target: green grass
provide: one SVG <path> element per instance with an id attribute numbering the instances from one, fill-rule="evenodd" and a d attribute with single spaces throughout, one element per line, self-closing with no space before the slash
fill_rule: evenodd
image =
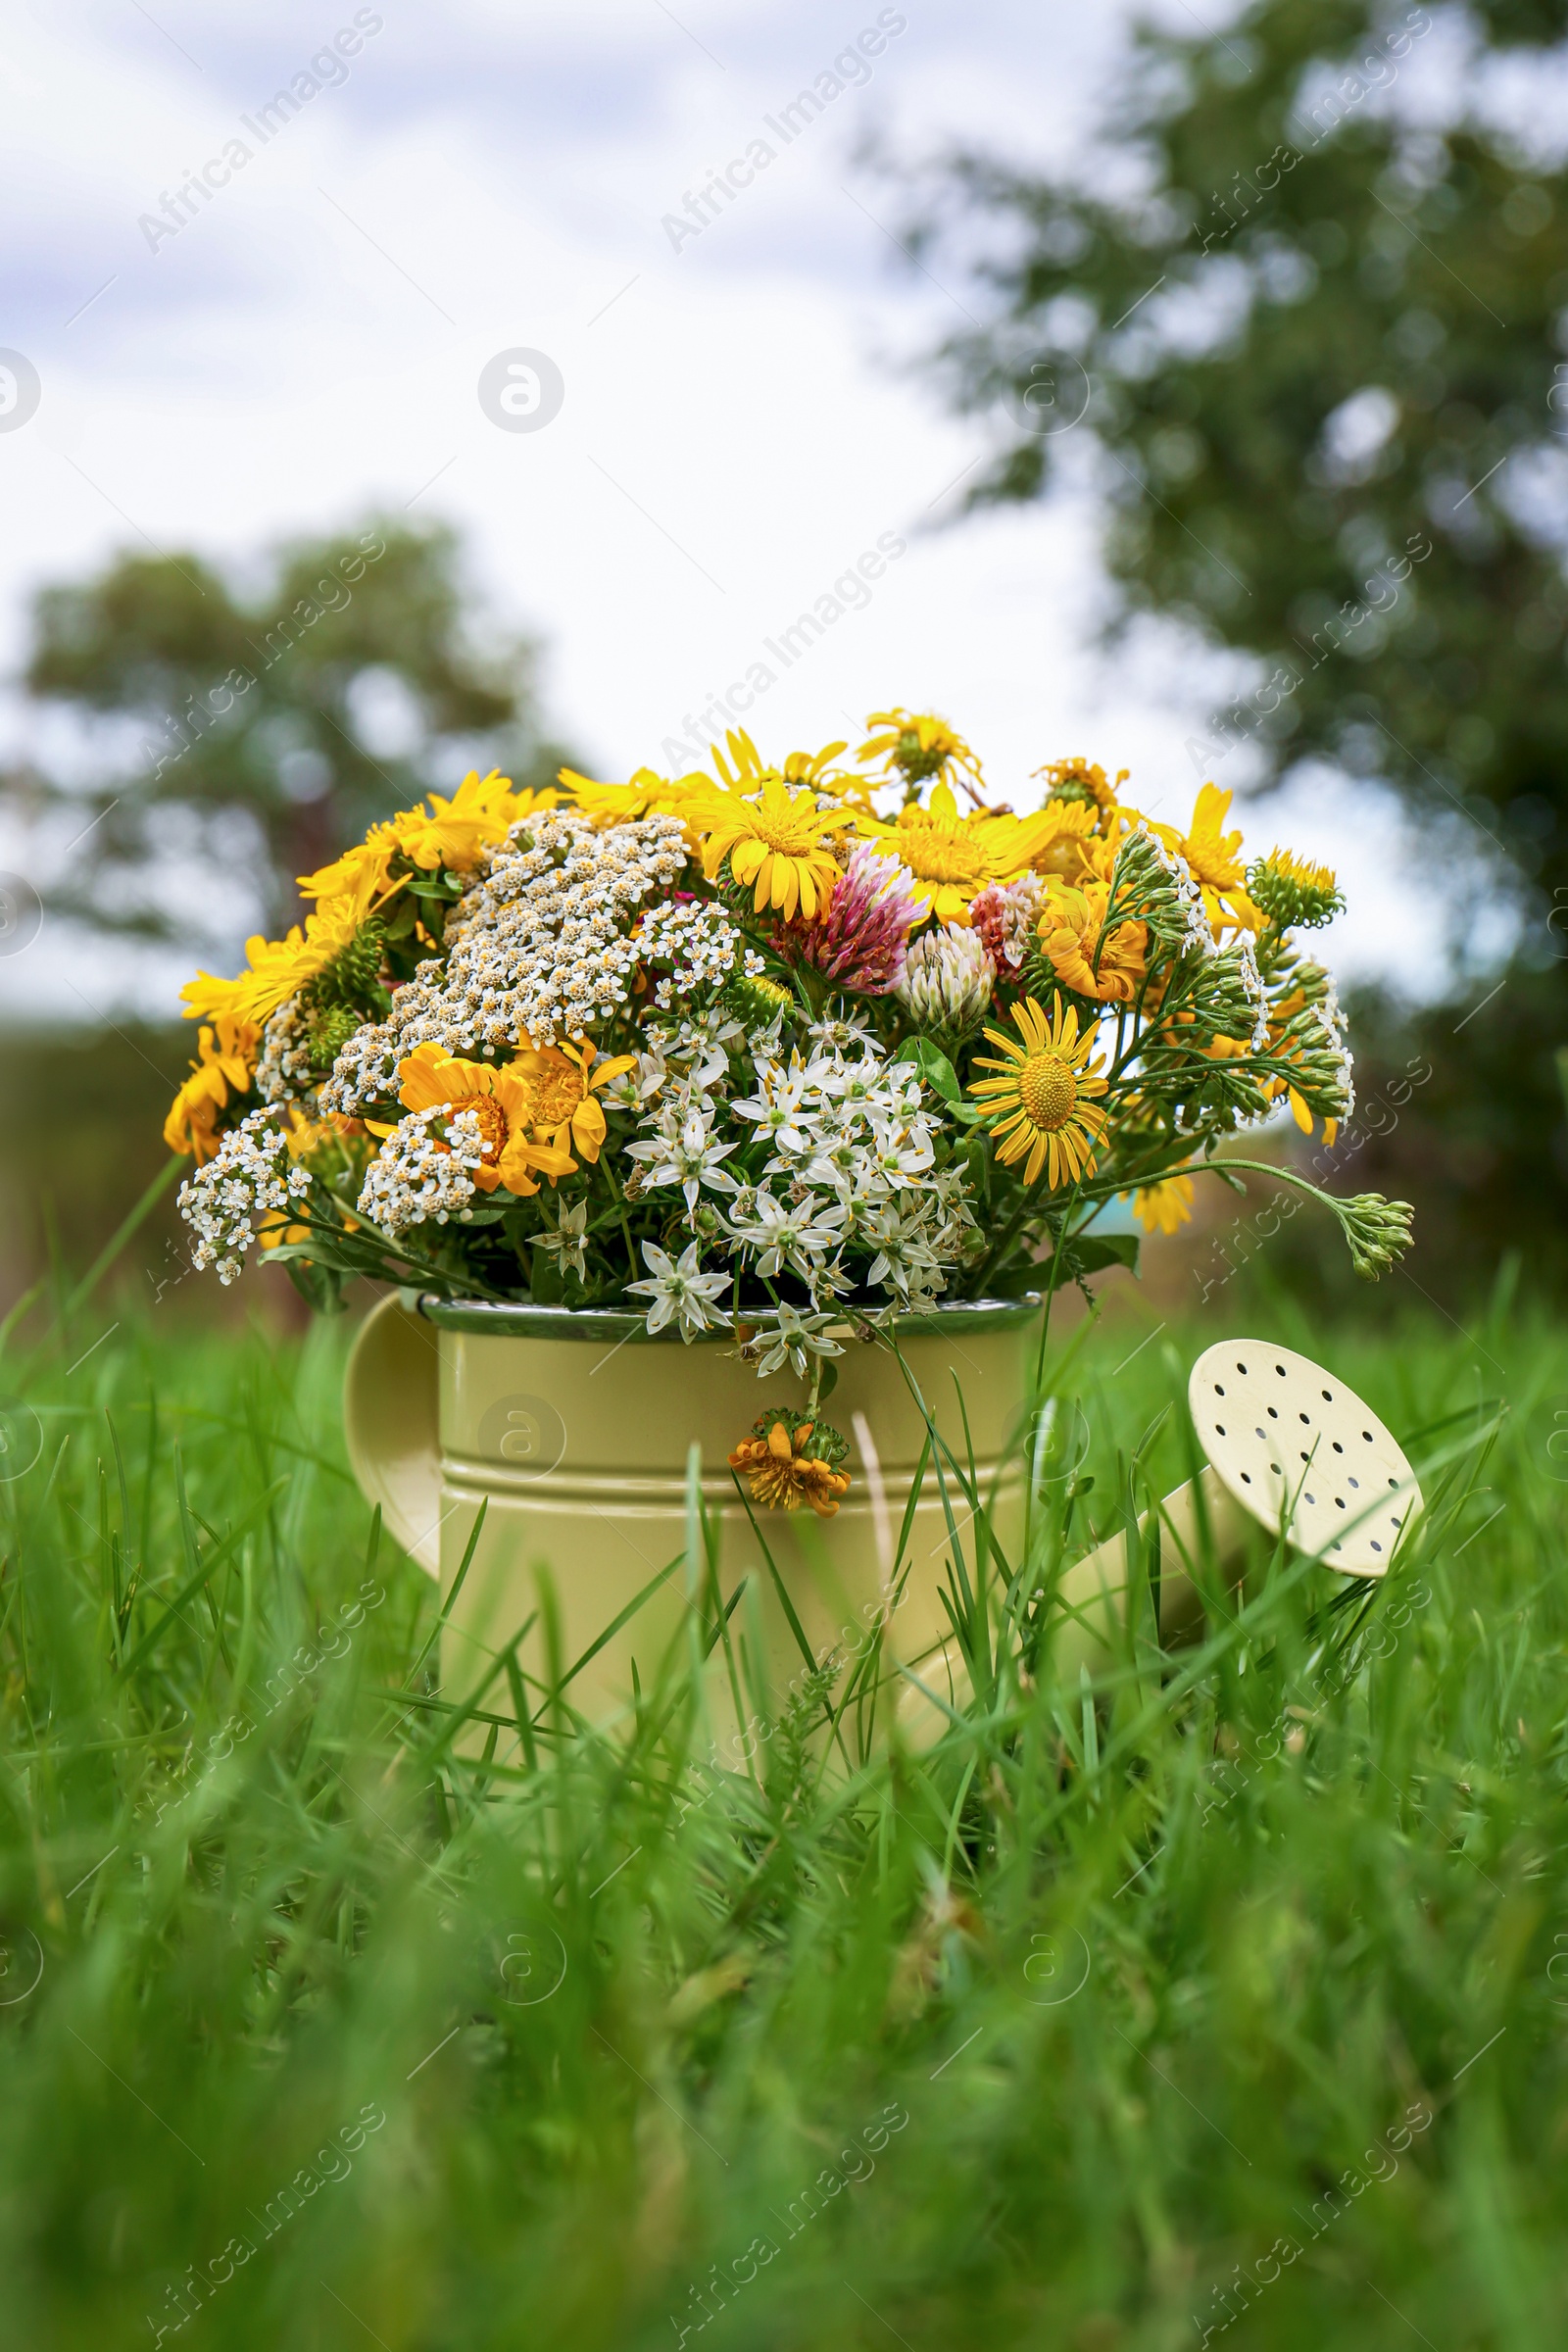
<path id="1" fill-rule="evenodd" d="M 1331 1361 L 1412 1446 L 1431 1505 L 1415 1549 L 1365 1613 L 1328 1606 L 1337 1580 L 1280 1561 L 1200 1648 L 1058 1688 L 1035 1584 L 1113 1522 L 1135 1451 L 1155 1494 L 1183 1477 L 1185 1368 L 1226 1323 L 1163 1332 L 1123 1366 L 1139 1330 L 1100 1330 L 1066 1374 L 1091 1441 L 1070 1529 L 1054 1484 L 1011 1610 L 987 1588 L 1001 1662 L 987 1699 L 933 1751 L 824 1774 L 783 1726 L 750 1770 L 715 1771 L 689 1710 L 608 1748 L 537 1705 L 531 1768 L 461 1754 L 433 1685 L 431 1587 L 376 1536 L 343 1465 L 337 1416 L 341 1326 L 295 1344 L 124 1327 L 68 1373 L 93 1327 L 6 1366 L 38 1414 L 39 1460 L 0 1488 L 0 2261 L 7 2345 L 277 2347 L 1196 2347 L 1231 2312 L 1232 2346 L 1556 2347 L 1568 2319 L 1568 1842 L 1564 1836 L 1564 1494 L 1546 1445 L 1568 1400 L 1568 1339 L 1498 1307 L 1476 1327 L 1387 1327 L 1393 1300 L 1375 1292 L 1360 1331 L 1326 1336 L 1278 1299 L 1245 1323 Z"/>

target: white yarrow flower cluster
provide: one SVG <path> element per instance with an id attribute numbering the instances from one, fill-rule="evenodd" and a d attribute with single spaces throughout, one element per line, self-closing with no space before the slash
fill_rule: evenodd
<path id="1" fill-rule="evenodd" d="M 525 1035 L 538 1047 L 578 1039 L 627 1005 L 641 952 L 627 934 L 644 901 L 672 887 L 686 864 L 684 830 L 679 819 L 662 814 L 598 828 L 571 810 L 531 813 L 491 859 L 447 921 L 445 959 L 430 979 L 415 979 L 398 990 L 387 1021 L 366 1026 L 340 1054 L 320 1097 L 324 1108 L 352 1113 L 394 1092 L 396 1064 L 417 1045 L 432 1042 L 457 1056 L 506 1048 Z"/>
<path id="2" fill-rule="evenodd" d="M 483 1162 L 483 1139 L 475 1112 L 444 1104 L 410 1113 L 400 1120 L 368 1170 L 357 1204 L 359 1213 L 388 1233 L 400 1233 L 428 1220 L 441 1224 L 468 1210 L 475 1189 L 472 1174 Z M 436 1121 L 445 1121 L 447 1142 L 440 1142 L 430 1131 Z"/>
<path id="3" fill-rule="evenodd" d="M 315 1082 L 305 1022 L 297 997 L 291 997 L 270 1017 L 263 1031 L 261 1053 L 254 1078 L 255 1089 L 263 1102 L 275 1104 L 308 1097 Z"/>
<path id="4" fill-rule="evenodd" d="M 673 971 L 655 980 L 653 1002 L 660 1010 L 667 1013 L 698 992 L 716 990 L 738 969 L 752 978 L 765 973 L 764 959 L 745 944 L 742 932 L 722 907 L 708 902 L 669 902 L 653 907 L 642 920 L 635 938 L 644 961 L 672 964 Z"/>
<path id="5" fill-rule="evenodd" d="M 254 1218 L 286 1210 L 309 1190 L 307 1170 L 288 1155 L 286 1139 L 271 1108 L 254 1111 L 224 1137 L 218 1153 L 181 1186 L 177 1197 L 180 1213 L 197 1237 L 190 1258 L 198 1270 L 214 1266 L 225 1287 L 241 1273 L 243 1256 L 255 1240 Z"/>

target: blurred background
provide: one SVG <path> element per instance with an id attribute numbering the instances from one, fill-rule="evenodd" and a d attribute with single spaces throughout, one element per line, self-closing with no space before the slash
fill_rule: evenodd
<path id="1" fill-rule="evenodd" d="M 1333 1155 L 1331 1181 L 1414 1200 L 1418 1247 L 1391 1287 L 1459 1312 L 1510 1257 L 1552 1288 L 1568 1277 L 1568 9 L 1544 0 L 1426 9 L 1346 0 L 1065 5 L 611 0 L 205 8 L 16 5 L 0 87 L 12 218 L 0 376 L 0 1305 L 105 1246 L 166 1160 L 159 1128 L 190 1049 L 176 991 L 193 966 L 232 971 L 250 932 L 295 918 L 294 880 L 379 815 L 494 761 L 518 779 L 697 765 L 724 725 L 747 724 L 771 756 L 858 730 L 891 702 L 940 710 L 982 753 L 993 797 L 1029 807 L 1042 761 L 1075 754 L 1129 771 L 1137 803 L 1174 823 L 1207 777 L 1232 790 L 1253 853 L 1279 842 L 1337 866 L 1349 905 L 1325 945 L 1352 1004 L 1363 1108 Z M 1264 1246 L 1223 1195 L 1200 1225 L 1147 1252 L 1156 1296 L 1198 1306 Z M 199 1303 L 167 1197 L 125 1261 L 147 1300 Z M 1316 1219 L 1266 1236 L 1269 1274 L 1334 1297 L 1343 1254 Z"/>

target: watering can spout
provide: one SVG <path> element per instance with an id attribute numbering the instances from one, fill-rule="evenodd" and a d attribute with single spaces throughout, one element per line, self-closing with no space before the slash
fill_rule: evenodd
<path id="1" fill-rule="evenodd" d="M 1219 1342 L 1198 1358 L 1189 1380 L 1189 1407 L 1206 1467 L 1141 1520 L 1130 1569 L 1126 1534 L 1117 1533 L 1068 1569 L 1054 1589 L 1056 1679 L 1074 1683 L 1080 1671 L 1104 1672 L 1126 1651 L 1130 1617 L 1148 1593 L 1149 1629 L 1168 1648 L 1195 1635 L 1205 1613 L 1199 1564 L 1231 1590 L 1240 1579 L 1249 1534 L 1256 1527 L 1344 1575 L 1375 1580 L 1385 1574 L 1423 1507 L 1420 1488 L 1401 1448 L 1378 1417 L 1336 1374 L 1288 1348 L 1246 1338 Z M 913 1745 L 929 1744 L 973 1694 L 968 1665 L 958 1642 L 952 1639 L 908 1669 L 898 1708 L 899 1729 Z M 1157 1529 L 1157 1588 L 1149 1572 Z"/>

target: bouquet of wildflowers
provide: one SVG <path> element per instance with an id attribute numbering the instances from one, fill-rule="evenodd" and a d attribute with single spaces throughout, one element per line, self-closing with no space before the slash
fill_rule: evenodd
<path id="1" fill-rule="evenodd" d="M 254 939 L 237 979 L 199 975 L 182 993 L 200 1049 L 165 1132 L 198 1165 L 179 1195 L 196 1259 L 231 1281 L 254 1243 L 322 1307 L 357 1274 L 472 1298 L 636 1308 L 654 1335 L 726 1330 L 764 1375 L 788 1363 L 809 1386 L 802 1412 L 766 1415 L 734 1458 L 761 1501 L 836 1510 L 845 1449 L 817 1413 L 844 1340 L 945 1298 L 1021 1298 L 1132 1255 L 1130 1240 L 1094 1232 L 1096 1214 L 1121 1194 L 1147 1229 L 1171 1231 L 1189 1215 L 1197 1175 L 1250 1166 L 1219 1147 L 1280 1106 L 1329 1139 L 1354 1106 L 1350 1065 L 1334 983 L 1298 941 L 1340 909 L 1334 874 L 1280 850 L 1245 864 L 1226 795 L 1205 783 L 1185 833 L 1143 817 L 1099 766 L 1073 760 L 1047 765 L 1033 813 L 992 802 L 970 748 L 935 716 L 878 712 L 853 760 L 843 741 L 767 765 L 748 736 L 734 733 L 708 772 L 602 784 L 564 769 L 558 789 L 520 793 L 495 773 L 388 820 L 299 888 L 314 911 L 280 943 Z M 1358 1271 L 1375 1276 L 1408 1244 L 1404 1204 L 1317 1196 L 1342 1224 Z"/>

